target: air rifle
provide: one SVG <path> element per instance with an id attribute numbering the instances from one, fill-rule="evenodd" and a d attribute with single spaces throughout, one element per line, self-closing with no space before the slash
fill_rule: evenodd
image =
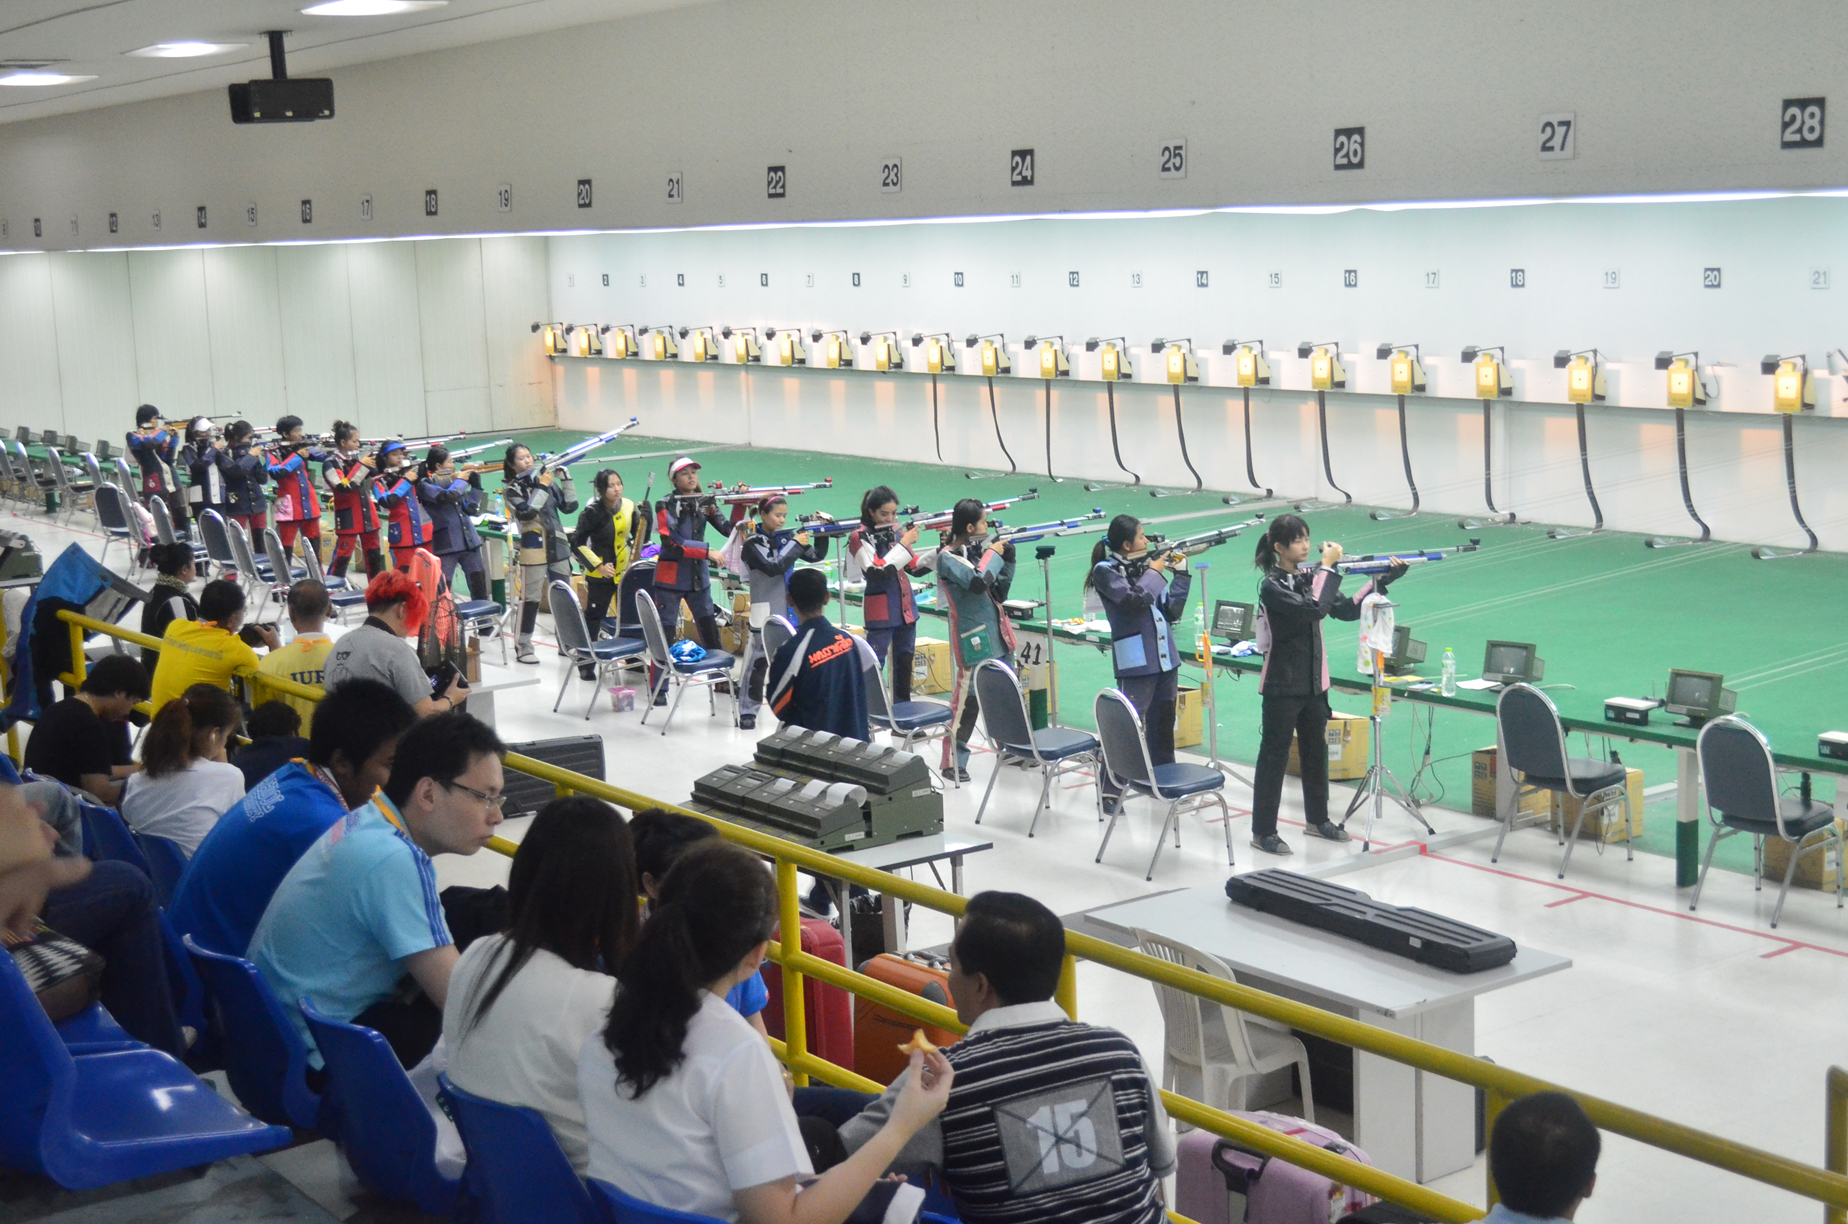
<path id="1" fill-rule="evenodd" d="M 1028 543 L 1045 538 L 1079 533 L 1085 524 L 1104 519 L 1104 510 L 1096 507 L 1092 512 L 1076 517 L 1036 524 L 1017 526 L 999 525 L 992 535 L 992 542 Z"/>
<path id="2" fill-rule="evenodd" d="M 775 486 L 751 486 L 740 489 L 726 489 L 722 482 L 715 482 L 708 493 L 697 496 L 714 504 L 730 505 L 742 503 L 755 504 L 772 497 L 785 497 L 794 496 L 810 490 L 831 488 L 831 477 L 818 482 Z"/>
<path id="3" fill-rule="evenodd" d="M 557 454 L 540 456 L 538 466 L 553 470 L 561 470 L 590 456 L 591 452 L 639 424 L 639 418 L 632 417 L 629 422 L 614 429 L 579 442 Z"/>
<path id="4" fill-rule="evenodd" d="M 1194 556 L 1227 542 L 1239 535 L 1246 529 L 1263 522 L 1263 516 L 1259 515 L 1247 520 L 1209 531 L 1175 539 L 1158 534 L 1147 535 L 1151 555 L 1178 555 L 1184 557 Z"/>
<path id="5" fill-rule="evenodd" d="M 1408 565 L 1445 560 L 1449 555 L 1479 551 L 1480 540 L 1474 537 L 1467 544 L 1450 548 L 1415 550 L 1404 553 L 1368 555 L 1345 559 L 1335 564 L 1334 569 L 1343 574 L 1379 575 L 1387 573 L 1397 563 Z"/>

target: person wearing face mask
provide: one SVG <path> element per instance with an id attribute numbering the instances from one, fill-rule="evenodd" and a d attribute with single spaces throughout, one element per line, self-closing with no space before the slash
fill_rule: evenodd
<path id="1" fill-rule="evenodd" d="M 529 447 L 515 442 L 506 449 L 503 460 L 503 498 L 509 515 L 518 522 L 522 604 L 516 647 L 516 660 L 526 665 L 539 662 L 532 646 L 532 636 L 550 581 L 571 582 L 571 548 L 560 514 L 576 512 L 578 505 L 569 467 L 541 468 Z"/>
<path id="2" fill-rule="evenodd" d="M 383 444 L 375 461 L 377 472 L 373 485 L 373 498 L 388 516 L 388 537 L 395 569 L 408 571 L 414 551 L 431 543 L 432 528 L 418 496 L 407 449 L 401 441 L 393 440 Z"/>
<path id="3" fill-rule="evenodd" d="M 355 551 L 361 554 L 368 581 L 384 567 L 380 548 L 378 507 L 371 490 L 374 473 L 373 461 L 363 454 L 358 426 L 350 422 L 336 421 L 333 427 L 336 448 L 328 454 L 322 466 L 323 480 L 332 498 L 335 521 L 336 545 L 328 577 L 334 580 L 344 579 Z"/>
<path id="4" fill-rule="evenodd" d="M 898 527 L 899 502 L 896 493 L 885 485 L 868 490 L 862 500 L 861 527 L 850 534 L 845 552 L 866 582 L 862 602 L 867 640 L 882 667 L 891 654 L 891 693 L 894 704 L 910 701 L 918 615 L 910 578 L 930 572 L 934 563 L 934 548 L 917 549 L 918 531 L 915 526 Z"/>
<path id="5" fill-rule="evenodd" d="M 1115 686 L 1127 696 L 1142 718 L 1151 763 L 1157 766 L 1174 763 L 1174 729 L 1182 648 L 1171 628 L 1185 609 L 1191 585 L 1184 558 L 1152 554 L 1143 524 L 1131 515 L 1118 515 L 1111 521 L 1105 537 L 1095 545 L 1085 587 L 1099 596 L 1110 626 Z M 1105 770 L 1101 778 L 1105 812 L 1114 815 L 1120 802 L 1120 789 Z"/>
<path id="6" fill-rule="evenodd" d="M 749 528 L 740 550 L 749 584 L 749 640 L 741 670 L 744 691 L 740 694 L 739 727 L 752 730 L 763 701 L 768 659 L 762 644 L 762 628 L 770 618 L 789 614 L 788 578 L 798 562 L 819 563 L 826 557 L 827 539 L 817 542 L 808 530 L 799 526 L 792 530 L 787 526 L 788 506 L 786 497 L 772 496 L 759 505 L 759 521 Z"/>
<path id="7" fill-rule="evenodd" d="M 598 471 L 593 482 L 595 497 L 582 509 L 568 538 L 574 557 L 583 565 L 586 584 L 586 621 L 593 639 L 603 636 L 603 623 L 634 552 L 644 543 L 649 511 L 624 496 L 623 478 L 612 469 Z M 595 665 L 579 669 L 584 679 L 595 679 Z"/>
<path id="8" fill-rule="evenodd" d="M 965 695 L 955 735 L 955 778 L 960 782 L 968 782 L 969 742 L 979 712 L 972 681 L 974 669 L 989 659 L 1008 659 L 1016 646 L 1012 626 L 1002 610 L 1015 570 L 1014 546 L 1004 541 L 990 541 L 986 506 L 976 498 L 964 498 L 955 503 L 950 530 L 935 558 L 941 589 L 948 599 L 951 632 L 958 654 L 957 690 Z"/>

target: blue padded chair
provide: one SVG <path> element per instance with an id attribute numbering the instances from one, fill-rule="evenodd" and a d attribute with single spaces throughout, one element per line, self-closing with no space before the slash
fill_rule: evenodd
<path id="1" fill-rule="evenodd" d="M 560 649 L 570 661 L 571 667 L 567 667 L 554 706 L 556 713 L 566 688 L 580 667 L 589 666 L 595 668 L 595 679 L 590 681 L 591 693 L 584 718 L 589 719 L 606 674 L 615 672 L 626 660 L 646 654 L 647 646 L 643 641 L 620 639 L 591 640 L 582 609 L 571 586 L 564 581 L 554 581 L 548 589 L 549 604 Z M 615 699 L 611 696 L 611 708 L 614 713 Z"/>
<path id="2" fill-rule="evenodd" d="M 85 830 L 86 855 L 97 861 L 116 860 L 127 862 L 152 878 L 152 868 L 140 843 L 115 809 L 87 802 L 80 803 L 80 811 Z"/>
<path id="3" fill-rule="evenodd" d="M 1565 849 L 1556 874 L 1563 879 L 1586 817 L 1596 811 L 1607 817 L 1616 807 L 1623 822 L 1627 861 L 1633 861 L 1633 822 L 1629 807 L 1626 767 L 1620 763 L 1568 756 L 1564 727 L 1552 699 L 1531 684 L 1518 683 L 1508 686 L 1498 698 L 1496 712 L 1503 762 L 1518 781 L 1505 813 L 1498 813 L 1502 825 L 1490 862 L 1497 862 L 1507 832 L 1516 824 L 1523 792 L 1548 791 L 1579 800 L 1579 812 L 1568 841 L 1562 820 L 1557 833 Z"/>
<path id="4" fill-rule="evenodd" d="M 257 967 L 246 959 L 205 950 L 187 936 L 182 941 L 209 996 L 208 1016 L 232 1092 L 251 1113 L 267 1122 L 309 1130 L 320 1129 L 321 1097 L 307 1086 L 308 1054 L 299 1032 Z"/>
<path id="5" fill-rule="evenodd" d="M 341 1146 L 361 1185 L 394 1200 L 411 1203 L 427 1214 L 443 1216 L 458 1215 L 462 1181 L 441 1176 L 435 1165 L 436 1124 L 386 1040 L 374 1030 L 328 1018 L 303 998 L 299 1006 L 324 1062 L 329 1081 L 322 1099 L 324 1128 Z"/>
<path id="6" fill-rule="evenodd" d="M 168 908 L 189 860 L 180 845 L 170 839 L 151 834 L 140 833 L 134 835 L 142 850 L 148 864 L 148 874 L 154 886 L 157 904 L 163 909 Z"/>
<path id="7" fill-rule="evenodd" d="M 439 1077 L 440 1095 L 460 1133 L 469 1158 L 465 1179 L 494 1224 L 599 1224 L 602 1219 L 584 1181 L 576 1173 L 544 1119 L 536 1110 L 491 1101 L 457 1089 L 445 1075 Z"/>
<path id="8" fill-rule="evenodd" d="M 904 750 L 912 752 L 914 743 L 950 735 L 954 712 L 948 703 L 928 701 L 909 701 L 894 704 L 890 700 L 884 676 L 870 645 L 861 637 L 855 636 L 856 647 L 864 667 L 865 687 L 869 725 L 875 730 L 888 730 L 896 736 Z"/>
<path id="9" fill-rule="evenodd" d="M 133 526 L 130 496 L 112 483 L 94 490 L 93 496 L 98 525 L 105 538 L 103 546 L 98 555 L 98 561 L 107 567 L 107 556 L 111 545 L 120 542 L 127 546 L 130 555 L 123 572 L 131 572 L 136 564 L 137 546 L 140 536 L 139 530 Z"/>
<path id="10" fill-rule="evenodd" d="M 1111 816 L 1095 861 L 1100 861 L 1126 801 L 1138 793 L 1169 804 L 1145 878 L 1151 881 L 1170 826 L 1174 831 L 1178 850 L 1180 844 L 1178 819 L 1181 812 L 1216 803 L 1222 812 L 1228 866 L 1233 865 L 1230 810 L 1222 794 L 1226 779 L 1220 771 L 1205 766 L 1186 763 L 1154 765 L 1149 757 L 1142 718 L 1129 698 L 1119 690 L 1106 689 L 1098 693 L 1093 709 L 1103 750 L 1104 770 L 1123 787 L 1116 813 Z"/>
<path id="11" fill-rule="evenodd" d="M 1080 730 L 1052 727 L 1034 731 L 1015 671 L 1000 660 L 987 660 L 976 667 L 972 682 L 985 731 L 996 749 L 995 767 L 975 821 L 980 823 L 1000 770 L 1011 761 L 1028 762 L 1042 773 L 1042 789 L 1027 836 L 1032 837 L 1041 813 L 1048 806 L 1051 784 L 1059 777 L 1097 766 L 1100 748 L 1098 738 Z"/>
<path id="12" fill-rule="evenodd" d="M 717 1218 L 655 1206 L 629 1195 L 611 1183 L 592 1178 L 587 1183 L 592 1197 L 608 1224 L 722 1224 Z"/>
<path id="13" fill-rule="evenodd" d="M 637 613 L 642 626 L 647 656 L 656 671 L 656 679 L 650 691 L 649 706 L 644 712 L 641 722 L 646 725 L 655 697 L 665 694 L 670 684 L 674 689 L 674 695 L 661 725 L 661 734 L 665 734 L 682 696 L 689 685 L 707 687 L 712 714 L 716 714 L 716 692 L 719 685 L 728 684 L 735 657 L 723 651 L 707 651 L 699 661 L 683 663 L 674 659 L 657 609 L 649 592 L 638 592 L 635 601 Z M 734 714 L 737 707 L 734 693 Z"/>
<path id="14" fill-rule="evenodd" d="M 145 1048 L 74 1054 L 61 1039 L 11 957 L 0 957 L 0 1114 L 0 1166 L 47 1176 L 67 1190 L 86 1190 L 133 1178 L 163 1174 L 287 1145 L 293 1137 L 287 1129 L 264 1124 L 219 1095 L 178 1061 L 163 1052 Z"/>
<path id="15" fill-rule="evenodd" d="M 370 581 L 357 583 L 346 577 L 330 578 L 321 564 L 318 547 L 308 546 L 303 549 L 304 567 L 310 579 L 321 582 L 327 588 L 330 601 L 337 621 L 344 625 L 347 608 L 363 607 L 365 603 L 365 589 Z"/>
<path id="16" fill-rule="evenodd" d="M 200 537 L 206 552 L 208 564 L 199 571 L 204 575 L 212 564 L 218 567 L 220 577 L 237 572 L 238 564 L 227 521 L 217 510 L 207 509 L 199 518 Z"/>

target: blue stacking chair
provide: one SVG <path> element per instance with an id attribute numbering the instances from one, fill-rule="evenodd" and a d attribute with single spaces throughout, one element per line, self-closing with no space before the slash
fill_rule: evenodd
<path id="1" fill-rule="evenodd" d="M 461 1180 L 444 1177 L 436 1168 L 434 1156 L 437 1133 L 435 1122 L 386 1040 L 376 1031 L 330 1018 L 304 998 L 299 1005 L 327 1070 L 328 1082 L 322 1101 L 323 1129 L 339 1143 L 361 1184 L 393 1200 L 412 1203 L 427 1214 L 457 1216 L 461 1202 Z"/>
<path id="2" fill-rule="evenodd" d="M 573 665 L 565 669 L 563 681 L 555 701 L 554 713 L 562 702 L 563 693 L 580 667 L 591 666 L 597 675 L 590 683 L 591 693 L 584 717 L 588 720 L 603 686 L 601 682 L 606 675 L 621 667 L 626 660 L 643 655 L 647 650 L 646 641 L 626 639 L 609 639 L 591 640 L 582 609 L 572 588 L 568 583 L 560 581 L 549 584 L 548 599 L 559 647 Z M 612 713 L 615 705 L 613 696 L 611 702 Z"/>
<path id="3" fill-rule="evenodd" d="M 995 747 L 995 766 L 974 823 L 980 823 L 1000 770 L 1012 760 L 1027 764 L 1042 774 L 1042 788 L 1027 835 L 1032 838 L 1040 815 L 1050 804 L 1052 784 L 1060 777 L 1094 767 L 1099 759 L 1099 738 L 1072 728 L 1049 727 L 1034 731 L 1016 672 L 1005 663 L 991 659 L 977 665 L 971 681 L 985 730 Z"/>
<path id="4" fill-rule="evenodd" d="M 152 868 L 140 843 L 115 809 L 88 802 L 80 803 L 80 811 L 85 833 L 85 849 L 87 856 L 97 861 L 116 860 L 126 862 L 152 878 Z"/>
<path id="5" fill-rule="evenodd" d="M 910 752 L 919 741 L 950 735 L 954 712 L 948 703 L 918 700 L 894 703 L 890 699 L 884 676 L 870 645 L 863 638 L 855 636 L 856 651 L 862 663 L 869 724 L 873 731 L 887 730 L 899 738 L 902 749 Z M 769 649 L 766 635 L 765 650 Z"/>
<path id="6" fill-rule="evenodd" d="M 655 1206 L 629 1195 L 611 1183 L 594 1178 L 588 1180 L 590 1193 L 608 1224 L 722 1224 L 717 1218 Z"/>
<path id="7" fill-rule="evenodd" d="M 1215 804 L 1220 807 L 1229 867 L 1233 864 L 1230 809 L 1223 796 L 1224 774 L 1209 767 L 1188 763 L 1153 764 L 1149 755 L 1142 717 L 1128 697 L 1116 688 L 1099 691 L 1093 709 L 1103 753 L 1103 768 L 1123 786 L 1116 813 L 1111 816 L 1095 861 L 1100 862 L 1116 822 L 1131 795 L 1142 794 L 1169 805 L 1145 878 L 1151 881 L 1169 829 L 1173 828 L 1178 850 L 1180 812 Z"/>
<path id="8" fill-rule="evenodd" d="M 601 1224 L 601 1217 L 583 1180 L 576 1173 L 541 1114 L 532 1109 L 491 1101 L 460 1090 L 444 1075 L 439 1077 L 442 1098 L 462 1137 L 468 1160 L 465 1181 L 496 1224 Z"/>
<path id="9" fill-rule="evenodd" d="M 225 1099 L 168 1054 L 147 1048 L 76 1054 L 61 1039 L 11 957 L 0 957 L 0 1112 L 0 1165 L 48 1177 L 67 1189 L 82 1190 L 207 1164 L 221 1159 L 272 1150 L 291 1142 L 288 1129 L 266 1125 Z"/>
<path id="10" fill-rule="evenodd" d="M 308 1054 L 299 1032 L 257 968 L 248 960 L 203 949 L 187 935 L 183 941 L 201 981 L 208 987 L 208 1016 L 230 1086 L 239 1101 L 253 1114 L 267 1122 L 309 1130 L 320 1129 L 322 1100 L 307 1084 Z"/>
<path id="11" fill-rule="evenodd" d="M 141 833 L 135 835 L 148 865 L 148 875 L 154 887 L 157 903 L 164 910 L 170 905 L 189 860 L 179 844 L 167 838 L 151 834 Z"/>

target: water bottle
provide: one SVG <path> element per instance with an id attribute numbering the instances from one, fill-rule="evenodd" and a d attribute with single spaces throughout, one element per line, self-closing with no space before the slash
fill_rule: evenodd
<path id="1" fill-rule="evenodd" d="M 1442 663 L 1441 692 L 1445 697 L 1454 697 L 1457 691 L 1456 678 L 1456 658 L 1453 649 L 1447 647 L 1444 652 Z"/>

